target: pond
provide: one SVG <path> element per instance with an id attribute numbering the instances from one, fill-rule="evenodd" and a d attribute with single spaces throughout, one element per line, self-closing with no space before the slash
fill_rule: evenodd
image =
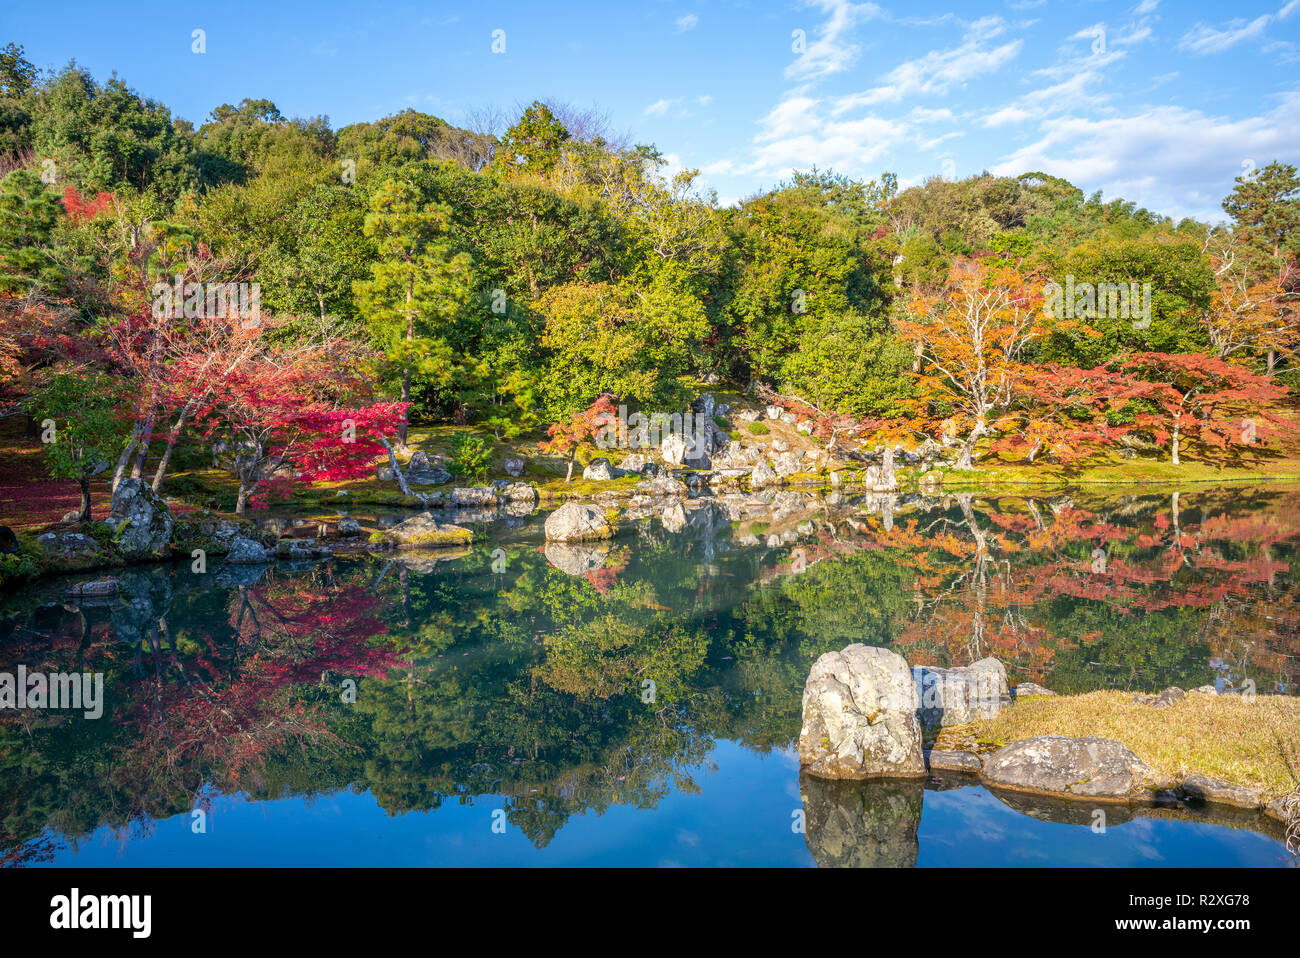
<path id="1" fill-rule="evenodd" d="M 541 514 L 467 514 L 477 539 L 470 549 L 432 553 L 340 554 L 326 560 L 192 570 L 188 562 L 118 570 L 122 593 L 111 598 L 69 598 L 70 578 L 42 580 L 0 602 L 0 672 L 103 673 L 102 716 L 48 709 L 0 711 L 0 861 L 7 865 L 920 865 L 1285 865 L 1292 862 L 1276 825 L 1258 815 L 1188 807 L 1109 810 L 1103 830 L 1081 806 L 996 794 L 959 775 L 937 774 L 920 783 L 837 783 L 800 776 L 796 752 L 803 685 L 815 657 L 855 641 L 890 646 L 913 664 L 960 665 L 995 654 L 1015 681 L 1033 680 L 1063 694 L 1108 688 L 1148 692 L 1172 685 L 1297 693 L 1299 489 L 1270 487 L 889 498 L 785 492 L 651 504 L 614 541 L 573 547 L 544 543 Z M 356 515 L 372 527 L 394 517 Z"/>

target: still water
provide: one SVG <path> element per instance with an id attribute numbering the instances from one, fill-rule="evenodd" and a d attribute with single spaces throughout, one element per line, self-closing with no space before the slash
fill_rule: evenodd
<path id="1" fill-rule="evenodd" d="M 1113 810 L 1101 835 L 1077 806 L 996 795 L 960 776 L 935 775 L 923 783 L 833 783 L 800 776 L 796 754 L 802 686 L 815 657 L 855 641 L 890 646 L 914 664 L 958 665 L 995 654 L 1016 681 L 1034 680 L 1064 694 L 1104 688 L 1145 691 L 1213 684 L 1295 694 L 1300 676 L 1297 564 L 1300 541 L 1300 490 L 1274 487 L 1109 495 L 1091 493 L 892 501 L 789 493 L 661 504 L 610 543 L 561 547 L 543 542 L 542 515 L 461 515 L 478 536 L 471 550 L 427 554 L 339 555 L 326 561 L 191 570 L 188 562 L 120 571 L 122 594 L 110 599 L 68 599 L 69 580 L 45 580 L 0 602 L 0 671 L 103 672 L 106 698 L 101 719 L 50 711 L 0 712 L 0 863 L 11 865 L 644 865 L 648 866 L 1281 865 L 1292 863 L 1275 826 L 1255 815 L 1188 809 Z M 360 516 L 371 526 L 401 517 Z"/>

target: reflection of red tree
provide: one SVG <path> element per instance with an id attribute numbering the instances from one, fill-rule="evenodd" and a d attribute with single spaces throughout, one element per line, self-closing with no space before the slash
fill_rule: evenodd
<path id="1" fill-rule="evenodd" d="M 316 711 L 293 695 L 293 687 L 344 678 L 382 675 L 399 662 L 400 650 L 371 641 L 388 630 L 377 614 L 381 600 L 360 585 L 324 578 L 274 580 L 256 588 L 240 588 L 232 595 L 229 621 L 233 656 L 216 635 L 200 645 L 200 651 L 181 660 L 173 643 L 167 660 L 133 695 L 134 706 L 128 720 L 140 734 L 132 755 L 123 763 L 124 775 L 139 776 L 142 765 L 159 774 L 189 771 L 183 778 L 191 789 L 198 786 L 192 775 L 224 775 L 232 782 L 257 767 L 267 751 L 288 741 L 340 743 L 325 727 Z"/>
<path id="2" fill-rule="evenodd" d="M 1193 524 L 1183 521 L 1179 494 L 1172 495 L 1168 507 L 1137 526 L 1131 519 L 1123 524 L 1065 502 L 1046 510 L 1032 499 L 1000 501 L 998 511 L 978 512 L 970 494 L 953 498 L 961 513 L 888 522 L 872 517 L 823 526 L 815 539 L 801 542 L 807 566 L 834 556 L 870 549 L 888 549 L 913 572 L 915 612 L 894 638 L 913 664 L 964 664 L 991 653 L 1031 677 L 1043 679 L 1057 652 L 1096 640 L 1097 634 L 1058 635 L 1045 604 L 1061 596 L 1105 604 L 1124 615 L 1178 608 L 1206 609 L 1204 637 L 1223 661 L 1250 661 L 1254 668 L 1296 677 L 1296 653 L 1300 640 L 1300 611 L 1291 597 L 1266 594 L 1290 565 L 1273 557 L 1274 548 L 1297 539 L 1297 496 L 1277 497 L 1267 513 L 1258 508 L 1240 519 L 1220 512 Z"/>

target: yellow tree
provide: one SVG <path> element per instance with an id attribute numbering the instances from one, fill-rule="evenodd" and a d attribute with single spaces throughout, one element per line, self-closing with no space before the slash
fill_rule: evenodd
<path id="1" fill-rule="evenodd" d="M 973 469 L 978 441 L 998 431 L 997 420 L 1009 407 L 1026 370 L 1023 358 L 1027 346 L 1043 332 L 1043 290 L 1036 277 L 1026 276 L 1009 266 L 989 267 L 976 261 L 956 262 L 940 296 L 915 296 L 908 304 L 909 317 L 899 322 L 899 333 L 914 344 L 922 361 L 916 374 L 920 388 L 920 417 L 933 422 L 944 420 L 943 433 L 959 442 L 958 469 Z"/>

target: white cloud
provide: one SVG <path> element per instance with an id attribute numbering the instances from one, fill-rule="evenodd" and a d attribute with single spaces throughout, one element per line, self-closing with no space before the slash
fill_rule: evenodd
<path id="1" fill-rule="evenodd" d="M 1133 115 L 1092 118 L 1074 115 L 1047 118 L 1041 123 L 1039 139 L 1001 158 L 991 170 L 1001 176 L 1039 170 L 1140 202 L 1144 206 L 1177 216 L 1190 215 L 1205 219 L 1222 219 L 1216 203 L 1227 193 L 1245 158 L 1254 158 L 1260 165 L 1274 158 L 1300 154 L 1300 93 L 1283 96 L 1275 108 L 1259 115 L 1237 120 L 1176 106 L 1155 107 Z"/>
<path id="2" fill-rule="evenodd" d="M 1203 55 L 1222 52 L 1245 40 L 1260 37 L 1271 19 L 1271 15 L 1262 15 L 1249 22 L 1242 19 L 1237 19 L 1224 24 L 1221 29 L 1202 24 L 1195 25 L 1178 41 L 1178 50 Z"/>
<path id="3" fill-rule="evenodd" d="M 842 0 L 805 0 L 805 7 L 815 7 L 829 14 L 829 18 L 816 30 L 816 38 L 806 42 L 806 49 L 784 70 L 787 78 L 812 79 L 840 72 L 849 68 L 857 59 L 860 49 L 850 38 L 856 25 L 882 16 L 882 9 L 872 2 L 856 4 Z"/>
<path id="4" fill-rule="evenodd" d="M 644 115 L 649 116 L 665 116 L 673 106 L 679 102 L 679 98 L 672 99 L 661 99 L 647 106 L 644 111 Z"/>
<path id="5" fill-rule="evenodd" d="M 696 14 L 691 13 L 679 17 L 674 21 L 675 27 L 675 32 L 680 33 L 686 32 L 692 30 L 698 25 L 699 19 Z"/>

